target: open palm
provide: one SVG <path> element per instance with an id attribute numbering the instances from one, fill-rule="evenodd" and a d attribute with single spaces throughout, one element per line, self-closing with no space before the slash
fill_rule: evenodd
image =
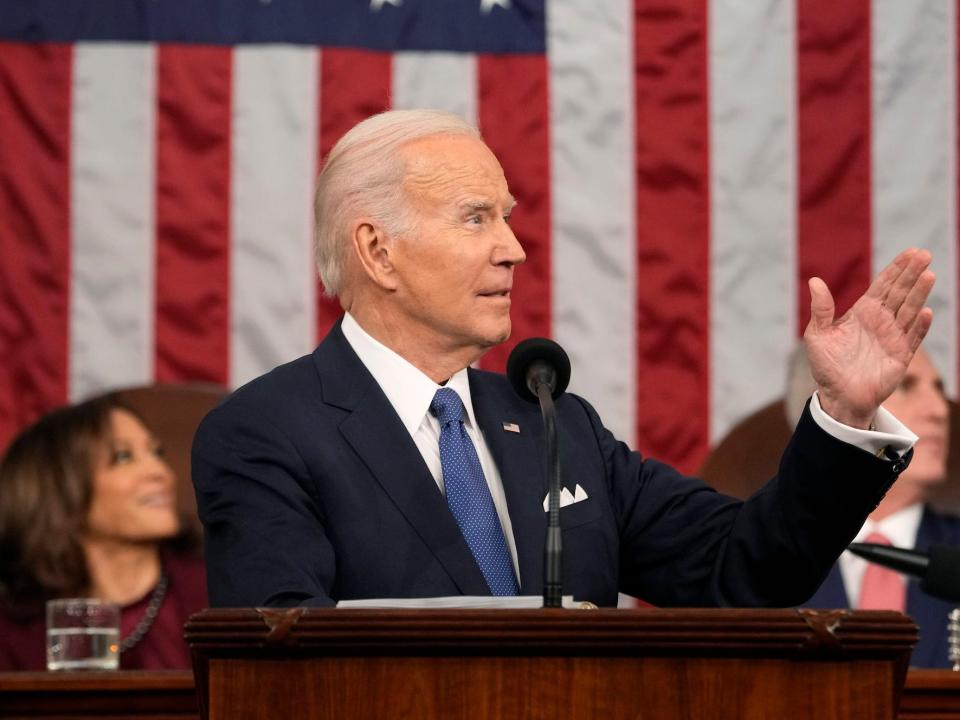
<path id="1" fill-rule="evenodd" d="M 804 335 L 812 373 L 818 387 L 820 401 L 824 410 L 835 419 L 853 427 L 868 428 L 878 408 L 899 385 L 914 354 L 932 323 L 932 310 L 924 306 L 934 283 L 934 275 L 928 268 L 932 257 L 926 250 L 908 249 L 903 252 L 878 275 L 868 289 L 841 318 L 834 320 L 835 307 L 831 292 L 820 278 L 810 279 L 811 303 L 811 318 Z"/>

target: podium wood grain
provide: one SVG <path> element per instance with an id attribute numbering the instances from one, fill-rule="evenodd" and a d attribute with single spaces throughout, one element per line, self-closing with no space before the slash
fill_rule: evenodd
<path id="1" fill-rule="evenodd" d="M 7 720 L 21 719 L 72 720 L 198 720 L 199 713 L 193 675 L 189 670 L 161 671 L 67 672 L 14 672 L 0 673 L 0 718 Z"/>
<path id="2" fill-rule="evenodd" d="M 906 616 L 891 612 L 710 610 L 539 610 L 517 611 L 463 610 L 208 610 L 191 618 L 185 634 L 193 650 L 202 711 L 209 720 L 291 718 L 596 718 L 815 718 L 819 720 L 894 718 L 916 629 Z"/>
<path id="3" fill-rule="evenodd" d="M 898 717 L 902 720 L 960 720 L 960 673 L 947 670 L 927 670 L 913 669 L 908 673 L 901 701 L 901 705 Z"/>
<path id="4" fill-rule="evenodd" d="M 43 718 L 56 718 L 74 720 L 199 720 L 192 673 L 185 671 L 124 672 L 117 673 L 0 673 L 0 717 L 4 720 Z M 912 670 L 908 673 L 898 718 L 902 720 L 960 720 L 960 674 L 946 671 Z M 389 710 L 397 709 L 396 717 L 416 715 L 415 711 L 396 702 Z M 543 713 L 537 710 L 530 714 L 535 717 Z"/>

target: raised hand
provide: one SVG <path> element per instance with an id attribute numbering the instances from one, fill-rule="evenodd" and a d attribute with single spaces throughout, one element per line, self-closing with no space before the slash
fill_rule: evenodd
<path id="1" fill-rule="evenodd" d="M 936 279 L 928 267 L 931 260 L 930 252 L 911 248 L 900 253 L 875 279 L 867 291 L 841 318 L 834 320 L 835 304 L 829 289 L 821 278 L 810 278 L 811 316 L 804 337 L 813 377 L 817 384 L 821 406 L 833 418 L 852 427 L 867 429 L 872 422 L 878 408 L 899 385 L 914 354 L 932 323 L 932 310 L 924 305 Z"/>

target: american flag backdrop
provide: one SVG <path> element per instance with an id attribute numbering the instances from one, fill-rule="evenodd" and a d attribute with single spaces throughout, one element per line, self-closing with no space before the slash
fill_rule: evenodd
<path id="1" fill-rule="evenodd" d="M 957 376 L 957 0 L 166 0 L 0 0 L 0 443 L 43 410 L 109 387 L 194 380 L 237 386 L 275 365 L 310 351 L 336 318 L 339 308 L 321 297 L 312 262 L 312 189 L 322 156 L 352 123 L 383 108 L 435 107 L 456 111 L 479 125 L 520 202 L 513 224 L 529 256 L 515 278 L 514 339 L 548 334 L 565 346 L 574 362 L 572 388 L 594 402 L 610 429 L 639 448 L 691 472 L 737 419 L 783 394 L 785 359 L 807 319 L 806 277 L 821 274 L 844 309 L 865 288 L 871 275 L 905 245 L 923 245 L 934 251 L 936 319 L 927 345 L 953 393 Z M 511 345 L 489 352 L 484 366 L 501 369 Z"/>

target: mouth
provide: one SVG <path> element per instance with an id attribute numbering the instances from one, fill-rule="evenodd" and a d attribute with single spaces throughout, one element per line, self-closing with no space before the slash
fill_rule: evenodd
<path id="1" fill-rule="evenodd" d="M 138 498 L 138 505 L 145 507 L 158 508 L 169 508 L 173 506 L 174 502 L 174 498 L 172 494 L 167 492 L 162 492 L 158 493 L 151 493 Z"/>
<path id="2" fill-rule="evenodd" d="M 491 298 L 498 298 L 509 299 L 511 294 L 510 288 L 497 290 L 478 293 L 480 297 Z"/>

